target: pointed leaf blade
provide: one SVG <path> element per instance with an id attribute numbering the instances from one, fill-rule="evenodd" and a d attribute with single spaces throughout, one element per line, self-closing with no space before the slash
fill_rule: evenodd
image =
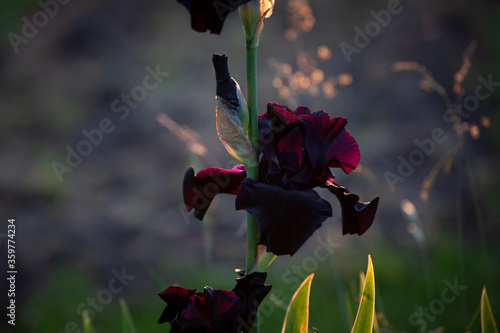
<path id="1" fill-rule="evenodd" d="M 282 333 L 308 333 L 309 306 L 309 300 L 311 285 L 312 280 L 314 276 L 314 273 L 312 273 L 303 281 L 294 294 L 286 312 L 285 318 L 282 329 Z"/>
<path id="2" fill-rule="evenodd" d="M 266 246 L 264 245 L 258 245 L 258 252 L 256 257 L 255 257 L 253 265 L 250 271 L 251 272 L 265 272 L 277 256 L 271 252 L 267 252 Z"/>
<path id="3" fill-rule="evenodd" d="M 119 301 L 121 309 L 122 319 L 122 325 L 123 333 L 135 333 L 137 332 L 131 315 L 127 305 L 125 301 L 121 298 Z"/>
<path id="4" fill-rule="evenodd" d="M 83 323 L 84 333 L 93 333 L 95 332 L 92 325 L 92 321 L 90 317 L 89 313 L 86 309 L 82 314 L 82 319 Z"/>
<path id="5" fill-rule="evenodd" d="M 373 265 L 370 254 L 368 257 L 368 265 L 362 296 L 356 317 L 351 333 L 372 333 L 375 313 L 375 282 L 373 269 Z"/>
<path id="6" fill-rule="evenodd" d="M 486 287 L 483 288 L 481 299 L 481 333 L 498 333 L 498 329 L 495 322 L 486 290 Z"/>

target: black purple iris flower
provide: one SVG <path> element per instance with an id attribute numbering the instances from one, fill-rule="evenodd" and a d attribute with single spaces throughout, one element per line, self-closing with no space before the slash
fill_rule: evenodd
<path id="1" fill-rule="evenodd" d="M 208 286 L 201 292 L 176 286 L 172 286 L 158 294 L 167 304 L 158 321 L 161 324 L 170 321 L 171 328 L 170 333 L 176 333 L 180 332 L 187 333 L 234 333 L 249 332 L 253 324 L 258 307 L 272 287 L 264 284 L 267 274 L 255 272 L 236 279 L 237 283 L 233 290 L 214 290 Z"/>
<path id="2" fill-rule="evenodd" d="M 251 0 L 178 0 L 178 2 L 185 6 L 190 13 L 191 19 L 191 25 L 194 30 L 200 32 L 205 32 L 209 29 L 212 34 L 220 34 L 226 17 L 230 13 L 236 10 L 241 5 Z"/>
<path id="3" fill-rule="evenodd" d="M 360 153 L 356 141 L 344 128 L 347 122 L 345 118 L 331 118 L 323 111 L 312 112 L 309 108 L 302 106 L 293 111 L 284 106 L 276 104 L 268 104 L 266 113 L 260 116 L 258 122 L 260 153 L 258 180 L 246 178 L 246 170 L 242 164 L 231 170 L 212 168 L 205 169 L 195 174 L 193 168 L 187 169 L 184 179 L 184 200 L 188 211 L 194 210 L 194 215 L 201 220 L 206 212 L 212 199 L 219 193 L 236 194 L 236 210 L 244 209 L 255 216 L 259 229 L 258 243 L 266 246 L 267 250 L 277 255 L 294 254 L 332 213 L 331 205 L 320 196 L 313 188 L 320 187 L 326 188 L 338 198 L 342 208 L 343 234 L 363 234 L 372 224 L 378 204 L 378 197 L 367 203 L 359 202 L 359 197 L 336 183 L 330 168 L 340 168 L 346 173 L 353 171 L 359 163 Z"/>

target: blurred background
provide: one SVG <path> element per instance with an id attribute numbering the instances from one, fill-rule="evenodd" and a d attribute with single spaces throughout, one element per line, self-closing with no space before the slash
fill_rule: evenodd
<path id="1" fill-rule="evenodd" d="M 167 332 L 169 326 L 156 324 L 165 304 L 155 295 L 173 284 L 200 290 L 206 285 L 225 290 L 234 287 L 235 268 L 243 268 L 245 253 L 245 212 L 234 211 L 234 197 L 220 194 L 204 223 L 187 213 L 182 202 L 182 178 L 190 164 L 198 170 L 209 166 L 230 167 L 235 163 L 217 138 L 214 117 L 215 80 L 211 60 L 212 53 L 226 53 L 231 74 L 245 90 L 245 59 L 243 30 L 237 12 L 229 15 L 220 36 L 192 31 L 188 11 L 174 0 L 32 1 L 6 0 L 0 13 L 0 198 L 2 270 L 7 271 L 7 219 L 16 218 L 16 327 L 8 325 L 5 314 L 0 324 L 1 332 L 81 332 L 82 310 L 90 310 L 97 333 L 121 331 L 119 299 L 127 301 L 138 332 Z M 381 1 L 277 0 L 273 15 L 266 21 L 259 48 L 259 111 L 264 114 L 268 101 L 292 107 L 303 105 L 350 119 L 346 129 L 355 137 L 361 149 L 361 167 L 348 176 L 335 169 L 336 179 L 365 201 L 381 196 L 377 218 L 364 236 L 341 236 L 340 205 L 328 192 L 320 195 L 331 202 L 334 213 L 294 257 L 279 257 L 270 268 L 267 282 L 274 285 L 273 292 L 262 308 L 264 332 L 279 332 L 288 302 L 299 282 L 312 272 L 316 274 L 312 284 L 310 324 L 322 332 L 349 332 L 359 293 L 359 272 L 366 271 L 367 254 L 373 257 L 377 290 L 377 309 L 382 332 L 462 332 L 480 329 L 478 313 L 481 290 L 486 285 L 495 316 L 500 319 L 500 218 L 499 142 L 500 138 L 500 4 L 496 1 Z M 454 128 L 446 109 L 454 104 L 464 112 Z M 8 305 L 6 278 L 0 280 L 3 310 Z"/>

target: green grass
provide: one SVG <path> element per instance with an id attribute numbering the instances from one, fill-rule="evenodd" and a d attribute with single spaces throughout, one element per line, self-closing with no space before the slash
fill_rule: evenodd
<path id="1" fill-rule="evenodd" d="M 464 244 L 464 282 L 460 278 L 460 260 L 456 242 L 444 232 L 430 249 L 431 283 L 431 300 L 425 294 L 426 278 L 422 273 L 421 257 L 412 244 L 391 244 L 387 242 L 378 242 L 355 247 L 350 245 L 351 239 L 342 238 L 343 243 L 335 252 L 343 287 L 349 299 L 351 313 L 355 315 L 358 305 L 356 296 L 359 292 L 359 272 L 365 270 L 367 253 L 371 255 L 374 262 L 377 291 L 376 313 L 382 312 L 392 325 L 401 331 L 416 332 L 419 327 L 410 324 L 409 318 L 419 307 L 428 308 L 432 300 L 441 298 L 441 292 L 446 286 L 444 279 L 453 282 L 456 277 L 460 285 L 466 285 L 467 289 L 462 292 L 437 315 L 433 321 L 428 321 L 428 329 L 444 326 L 447 332 L 464 332 L 478 306 L 483 285 L 487 286 L 493 314 L 498 316 L 499 311 L 500 287 L 490 282 L 490 277 L 500 276 L 499 265 L 492 265 L 487 270 L 481 258 L 481 244 Z M 119 298 L 124 298 L 129 307 L 137 332 L 167 331 L 168 324 L 160 326 L 156 322 L 165 304 L 155 294 L 172 284 L 181 283 L 183 287 L 201 289 L 207 284 L 217 289 L 232 289 L 236 275 L 228 264 L 218 264 L 211 267 L 199 267 L 170 259 L 157 273 L 164 277 L 164 286 L 160 288 L 152 280 L 142 285 L 137 285 L 116 297 L 100 312 L 91 317 L 95 332 L 120 332 L 122 328 Z M 82 317 L 75 310 L 89 297 L 94 297 L 102 286 L 90 279 L 88 274 L 66 267 L 52 272 L 50 277 L 21 307 L 21 316 L 30 319 L 20 322 L 26 332 L 38 332 L 57 333 L 63 332 L 68 322 L 76 322 L 81 329 Z M 309 251 L 305 248 L 292 258 L 278 258 L 270 267 L 267 283 L 273 284 L 271 295 L 262 305 L 261 321 L 263 325 L 261 332 L 280 332 L 287 307 L 296 287 L 290 277 L 296 277 L 301 282 L 310 272 L 303 269 L 284 278 L 284 274 L 295 265 L 295 269 L 308 262 Z M 349 332 L 345 328 L 343 314 L 334 282 L 332 272 L 327 261 L 318 261 L 311 292 L 309 327 L 317 327 L 320 332 Z M 491 243 L 488 249 L 489 258 L 498 258 L 500 254 L 497 246 Z M 477 318 L 471 328 L 480 330 L 480 322 Z"/>

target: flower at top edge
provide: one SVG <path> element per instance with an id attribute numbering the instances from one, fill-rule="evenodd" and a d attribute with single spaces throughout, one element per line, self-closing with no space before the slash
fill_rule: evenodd
<path id="1" fill-rule="evenodd" d="M 209 29 L 212 34 L 220 34 L 226 17 L 230 13 L 236 10 L 241 5 L 251 0 L 178 0 L 178 2 L 185 6 L 190 13 L 191 19 L 191 27 L 196 31 L 201 32 L 205 32 Z"/>
<path id="2" fill-rule="evenodd" d="M 231 290 L 215 290 L 207 286 L 202 293 L 173 285 L 157 295 L 167 304 L 158 321 L 161 324 L 170 321 L 171 333 L 183 332 L 188 333 L 234 333 L 249 332 L 253 324 L 258 307 L 264 298 L 269 292 L 272 286 L 264 284 L 267 274 L 255 272 L 236 279 L 237 285 Z"/>
<path id="3" fill-rule="evenodd" d="M 294 111 L 277 104 L 268 104 L 267 112 L 259 117 L 258 123 L 260 151 L 259 172 L 259 180 L 246 178 L 245 168 L 241 165 L 232 170 L 208 168 L 195 174 L 192 168 L 187 171 L 184 180 L 184 197 L 188 211 L 195 210 L 195 216 L 201 220 L 214 196 L 218 193 L 227 193 L 236 194 L 235 206 L 237 210 L 243 209 L 255 216 L 259 229 L 258 243 L 266 246 L 268 250 L 277 255 L 294 254 L 332 213 L 331 205 L 320 196 L 313 188 L 320 187 L 326 188 L 340 200 L 342 211 L 343 234 L 356 234 L 361 235 L 372 225 L 379 200 L 378 196 L 368 203 L 359 202 L 359 197 L 333 181 L 334 176 L 329 168 L 339 168 L 348 174 L 356 168 L 360 159 L 359 149 L 355 140 L 345 129 L 348 120 L 340 117 L 332 118 L 324 111 L 311 112 L 307 107 L 300 106 Z"/>

